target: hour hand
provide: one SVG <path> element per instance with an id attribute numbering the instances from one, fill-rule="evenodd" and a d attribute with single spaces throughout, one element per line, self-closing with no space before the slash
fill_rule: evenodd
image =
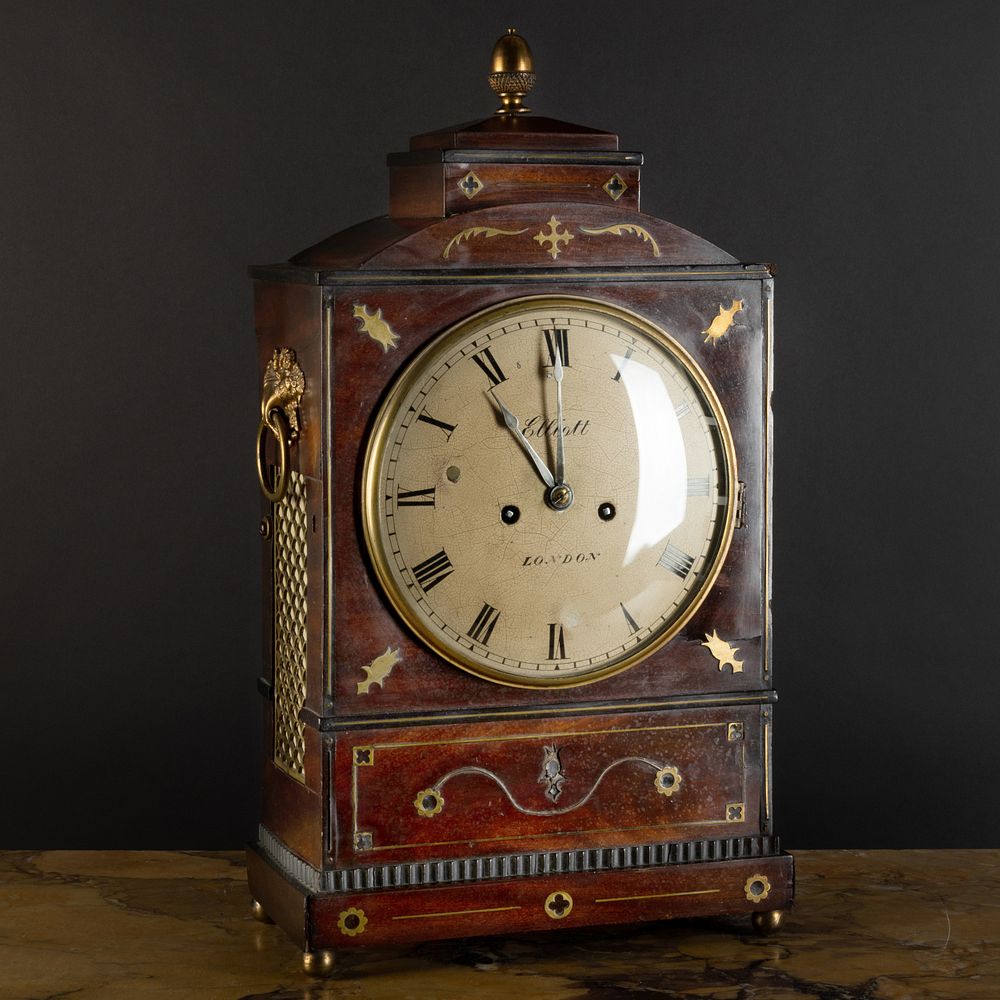
<path id="1" fill-rule="evenodd" d="M 555 487 L 556 483 L 555 479 L 543 460 L 528 440 L 521 429 L 517 418 L 494 393 L 493 397 L 500 408 L 505 424 L 522 446 L 538 472 L 545 485 L 551 488 Z"/>

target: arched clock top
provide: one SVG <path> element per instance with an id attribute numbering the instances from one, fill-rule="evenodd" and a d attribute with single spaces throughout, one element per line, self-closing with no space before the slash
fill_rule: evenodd
<path id="1" fill-rule="evenodd" d="M 735 257 L 688 231 L 656 217 L 611 206 L 556 201 L 551 202 L 497 206 L 409 224 L 387 218 L 376 219 L 344 231 L 296 255 L 291 264 L 315 270 L 458 269 L 506 266 L 531 269 L 643 265 L 651 268 L 699 265 L 737 265 Z"/>

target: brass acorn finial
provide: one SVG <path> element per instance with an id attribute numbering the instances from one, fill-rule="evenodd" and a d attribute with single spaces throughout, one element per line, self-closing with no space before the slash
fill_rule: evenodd
<path id="1" fill-rule="evenodd" d="M 502 115 L 530 114 L 530 109 L 522 105 L 523 97 L 532 90 L 536 78 L 532 53 L 525 39 L 518 34 L 514 28 L 509 28 L 507 33 L 499 38 L 492 51 L 490 67 L 491 71 L 488 78 L 491 89 L 500 97 L 501 105 L 494 113 Z"/>

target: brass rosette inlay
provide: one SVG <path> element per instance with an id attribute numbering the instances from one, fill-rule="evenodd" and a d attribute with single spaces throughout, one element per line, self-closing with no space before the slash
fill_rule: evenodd
<path id="1" fill-rule="evenodd" d="M 338 927 L 342 934 L 351 937 L 357 936 L 364 933 L 368 923 L 368 919 L 365 914 L 364 910 L 356 907 L 351 907 L 339 913 L 338 922 Z"/>
<path id="2" fill-rule="evenodd" d="M 415 798 L 414 802 L 414 806 L 418 814 L 423 817 L 433 817 L 442 811 L 445 803 L 444 796 L 436 789 L 432 788 L 420 791 Z"/>
<path id="3" fill-rule="evenodd" d="M 544 905 L 544 910 L 549 917 L 556 920 L 563 919 L 571 913 L 573 908 L 573 897 L 566 891 L 557 890 L 549 895 L 546 899 Z"/>
<path id="4" fill-rule="evenodd" d="M 746 899 L 751 902 L 756 903 L 764 900 L 768 898 L 771 888 L 771 884 L 766 876 L 762 874 L 753 874 L 746 881 L 744 888 Z"/>
<path id="5" fill-rule="evenodd" d="M 672 796 L 679 788 L 683 779 L 678 769 L 673 766 L 667 765 L 657 771 L 655 777 L 655 786 L 658 793 L 668 797 Z"/>

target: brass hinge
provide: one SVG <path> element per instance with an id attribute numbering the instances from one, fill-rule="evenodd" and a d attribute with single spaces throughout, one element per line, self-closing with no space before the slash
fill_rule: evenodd
<path id="1" fill-rule="evenodd" d="M 745 527 L 745 498 L 746 486 L 745 482 L 739 481 L 737 485 L 735 521 L 735 528 L 741 528 Z"/>

